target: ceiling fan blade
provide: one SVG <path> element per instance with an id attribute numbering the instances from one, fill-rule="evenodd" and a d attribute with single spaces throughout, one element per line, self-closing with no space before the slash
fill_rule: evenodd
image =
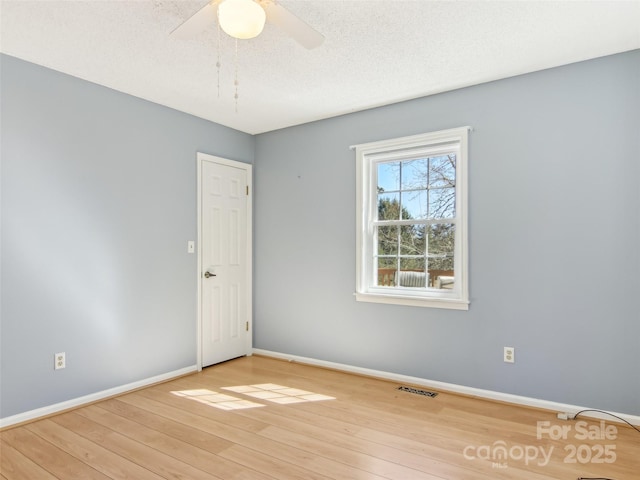
<path id="1" fill-rule="evenodd" d="M 265 10 L 268 21 L 283 30 L 299 43 L 308 49 L 312 49 L 321 45 L 324 40 L 324 36 L 318 32 L 302 20 L 280 5 L 273 2 L 269 2 L 262 5 Z"/>
<path id="2" fill-rule="evenodd" d="M 208 3 L 170 33 L 170 36 L 175 38 L 184 39 L 192 38 L 207 28 L 217 23 L 217 7 L 220 2 L 215 0 Z"/>

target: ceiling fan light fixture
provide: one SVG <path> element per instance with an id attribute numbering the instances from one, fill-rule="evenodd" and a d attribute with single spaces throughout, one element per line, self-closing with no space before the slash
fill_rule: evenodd
<path id="1" fill-rule="evenodd" d="M 225 33 L 234 38 L 241 39 L 249 39 L 258 36 L 263 30 L 266 19 L 266 14 L 264 9 L 256 2 L 252 0 L 223 0 L 218 7 L 218 17 L 220 26 Z"/>

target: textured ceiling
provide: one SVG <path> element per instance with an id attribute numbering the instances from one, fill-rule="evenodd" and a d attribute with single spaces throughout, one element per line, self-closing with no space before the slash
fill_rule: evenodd
<path id="1" fill-rule="evenodd" d="M 76 1 L 1 1 L 0 50 L 5 53 L 249 133 L 260 133 L 328 117 L 614 53 L 640 48 L 640 1 L 499 1 L 357 0 L 282 0 L 278 2 L 326 36 L 322 47 L 307 51 L 269 23 L 261 36 L 238 43 L 237 64 L 239 83 L 237 110 L 234 98 L 235 42 L 222 34 L 219 96 L 216 63 L 218 52 L 218 31 L 215 25 L 191 40 L 177 40 L 168 36 L 171 31 L 207 2 L 202 0 Z"/>

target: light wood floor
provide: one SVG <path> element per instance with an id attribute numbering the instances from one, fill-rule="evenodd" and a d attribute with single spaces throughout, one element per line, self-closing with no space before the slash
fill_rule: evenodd
<path id="1" fill-rule="evenodd" d="M 600 477 L 622 480 L 640 479 L 640 432 L 617 425 L 615 439 L 576 440 L 576 423 L 558 421 L 552 413 L 444 393 L 430 398 L 397 390 L 395 383 L 256 356 L 223 363 L 192 375 L 1 432 L 1 479 L 22 479 L 226 479 L 340 479 L 523 479 L 531 480 Z M 571 426 L 566 440 L 551 440 L 546 433 L 537 439 L 538 421 L 548 421 L 552 430 Z M 260 399 L 222 388 L 262 384 L 258 395 L 276 398 Z M 335 398 L 323 399 L 294 390 L 284 391 L 266 383 Z M 491 459 L 501 446 L 507 450 L 507 459 Z M 600 429 L 599 421 L 589 421 L 592 431 Z M 547 464 L 539 451 L 552 452 Z M 230 410 L 222 408 L 247 407 L 253 403 L 261 406 Z M 612 463 L 596 463 L 612 459 L 612 451 L 616 458 Z"/>

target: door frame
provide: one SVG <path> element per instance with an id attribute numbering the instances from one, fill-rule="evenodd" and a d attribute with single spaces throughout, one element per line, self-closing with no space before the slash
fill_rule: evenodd
<path id="1" fill-rule="evenodd" d="M 237 161 L 202 153 L 197 151 L 197 280 L 197 369 L 201 372 L 203 361 L 202 334 L 202 286 L 203 280 L 202 259 L 202 167 L 204 162 L 209 162 L 240 169 L 245 170 L 246 174 L 248 191 L 247 198 L 246 226 L 247 238 L 246 258 L 247 274 L 247 296 L 246 300 L 248 329 L 246 337 L 245 354 L 250 357 L 252 350 L 253 315 L 252 306 L 252 287 L 253 283 L 252 266 L 253 251 L 252 246 L 252 164 Z"/>

